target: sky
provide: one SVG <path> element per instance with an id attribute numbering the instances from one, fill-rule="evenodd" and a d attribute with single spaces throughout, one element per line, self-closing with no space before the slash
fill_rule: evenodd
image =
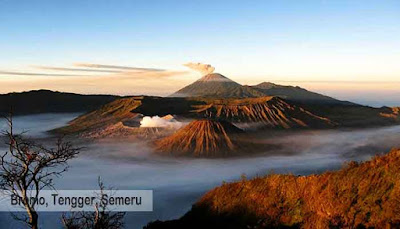
<path id="1" fill-rule="evenodd" d="M 269 1 L 234 1 L 177 1 L 159 0 L 139 1 L 73 0 L 65 1 L 43 0 L 0 0 L 0 93 L 43 88 L 88 94 L 98 93 L 167 95 L 202 76 L 183 65 L 190 62 L 210 63 L 216 71 L 242 84 L 255 84 L 265 81 L 290 85 L 295 85 L 340 98 L 373 105 L 400 105 L 400 7 L 400 1 L 339 0 Z"/>

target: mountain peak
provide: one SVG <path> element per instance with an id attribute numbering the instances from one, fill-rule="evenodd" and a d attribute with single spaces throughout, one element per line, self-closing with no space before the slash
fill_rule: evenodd
<path id="1" fill-rule="evenodd" d="M 228 98 L 237 98 L 256 97 L 261 96 L 264 94 L 252 88 L 243 86 L 236 82 L 218 73 L 212 73 L 204 76 L 200 79 L 189 85 L 183 88 L 171 95 L 173 97 L 205 97 Z"/>
<path id="2" fill-rule="evenodd" d="M 204 76 L 200 79 L 197 81 L 204 82 L 216 81 L 219 82 L 235 82 L 230 79 L 226 77 L 221 74 L 217 73 L 210 73 L 212 74 L 208 74 Z"/>
<path id="3" fill-rule="evenodd" d="M 270 82 L 263 82 L 254 86 L 255 88 L 264 89 L 269 89 L 278 87 L 281 86 Z"/>

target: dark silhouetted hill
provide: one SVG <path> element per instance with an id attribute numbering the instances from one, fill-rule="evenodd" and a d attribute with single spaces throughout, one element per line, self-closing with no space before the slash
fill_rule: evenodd
<path id="1" fill-rule="evenodd" d="M 47 90 L 35 90 L 25 92 L 4 94 L 0 95 L 0 113 L 4 114 L 8 114 L 12 108 L 14 115 L 22 115 L 44 113 L 54 113 L 77 112 L 84 112 L 96 109 L 103 105 L 121 97 L 110 95 L 83 95 L 72 93 L 59 92 Z"/>

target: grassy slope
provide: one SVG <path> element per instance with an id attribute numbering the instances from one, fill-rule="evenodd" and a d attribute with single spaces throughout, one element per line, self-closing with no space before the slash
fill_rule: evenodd
<path id="1" fill-rule="evenodd" d="M 320 175 L 303 176 L 285 175 L 270 175 L 263 177 L 226 184 L 212 190 L 202 197 L 200 201 L 193 206 L 192 210 L 179 220 L 164 222 L 157 222 L 150 224 L 147 228 L 366 228 L 370 227 L 379 228 L 400 228 L 400 150 L 394 150 L 385 156 L 378 156 L 369 161 L 360 164 L 350 163 L 340 170 L 335 172 L 327 172 Z"/>

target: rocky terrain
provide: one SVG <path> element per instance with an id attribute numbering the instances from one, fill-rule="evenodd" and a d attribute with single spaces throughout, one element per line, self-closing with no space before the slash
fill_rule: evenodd
<path id="1" fill-rule="evenodd" d="M 175 133 L 156 142 L 157 151 L 161 153 L 176 156 L 208 157 L 216 157 L 231 156 L 237 154 L 240 149 L 244 148 L 237 140 L 237 135 L 243 133 L 243 131 L 228 122 L 222 121 L 223 122 L 207 120 L 197 120 L 190 123 Z"/>
<path id="2" fill-rule="evenodd" d="M 277 97 L 258 97 L 260 98 L 237 99 L 211 100 L 205 105 L 201 105 L 195 106 L 195 113 L 205 118 L 224 120 L 236 123 L 260 123 L 263 127 L 288 129 L 293 128 L 331 128 L 337 125 L 337 124 L 324 117 L 315 115 L 301 107 L 297 106 Z"/>
<path id="3" fill-rule="evenodd" d="M 398 120 L 400 117 L 400 107 L 391 107 L 393 108 L 388 107 L 387 108 L 383 108 L 380 114 L 381 116 L 394 119 L 394 120 Z"/>
<path id="4" fill-rule="evenodd" d="M 98 109 L 88 113 L 80 116 L 70 122 L 67 126 L 54 130 L 56 132 L 60 132 L 66 134 L 73 134 L 98 128 L 102 127 L 106 127 L 112 124 L 127 120 L 131 120 L 139 116 L 137 113 L 133 113 L 130 111 L 136 108 L 141 104 L 141 97 L 130 97 L 116 100 L 110 103 L 105 105 Z M 140 120 L 140 116 L 137 121 L 138 123 Z"/>
<path id="5" fill-rule="evenodd" d="M 127 125 L 122 122 L 119 122 L 115 124 L 111 124 L 107 126 L 96 128 L 85 131 L 79 134 L 79 136 L 88 139 L 100 139 L 109 138 L 129 140 L 155 140 L 164 137 L 169 136 L 177 130 L 171 128 L 155 127 L 134 127 Z"/>

